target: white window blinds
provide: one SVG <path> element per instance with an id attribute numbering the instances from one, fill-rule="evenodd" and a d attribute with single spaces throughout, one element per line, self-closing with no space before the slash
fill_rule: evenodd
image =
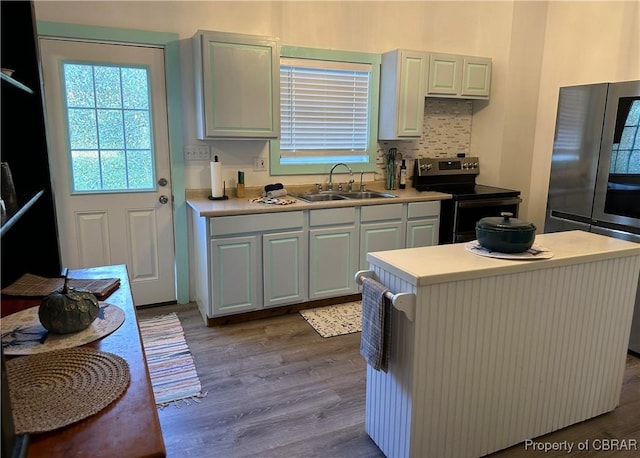
<path id="1" fill-rule="evenodd" d="M 282 58 L 280 69 L 281 91 L 281 115 L 280 158 L 282 163 L 312 163 L 341 161 L 348 162 L 367 162 L 369 159 L 367 150 L 369 137 L 369 92 L 371 65 L 342 62 Z"/>

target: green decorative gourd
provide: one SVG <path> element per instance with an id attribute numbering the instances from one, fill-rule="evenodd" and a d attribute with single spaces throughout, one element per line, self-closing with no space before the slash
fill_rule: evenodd
<path id="1" fill-rule="evenodd" d="M 97 316 L 99 312 L 99 303 L 95 296 L 88 292 L 74 290 L 68 287 L 67 272 L 65 268 L 64 274 L 64 285 L 61 292 L 55 292 L 45 297 L 42 302 L 39 308 L 38 313 L 41 324 L 49 331 L 54 333 L 63 334 L 71 333 L 80 331 L 90 326 Z"/>

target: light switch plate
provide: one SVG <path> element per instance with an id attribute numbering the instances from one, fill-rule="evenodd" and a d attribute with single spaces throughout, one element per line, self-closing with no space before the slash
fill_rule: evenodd
<path id="1" fill-rule="evenodd" d="M 185 161 L 210 161 L 211 157 L 209 145 L 190 145 L 185 147 L 184 152 L 184 157 Z"/>

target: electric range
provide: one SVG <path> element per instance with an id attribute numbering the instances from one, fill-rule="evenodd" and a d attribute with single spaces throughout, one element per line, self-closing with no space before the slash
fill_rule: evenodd
<path id="1" fill-rule="evenodd" d="M 480 162 L 478 157 L 458 157 L 454 158 L 418 158 L 414 164 L 413 186 L 419 191 L 435 191 L 451 194 L 453 199 L 441 201 L 441 208 L 439 238 L 439 244 L 467 242 L 475 239 L 475 225 L 478 220 L 485 217 L 498 216 L 503 212 L 510 212 L 517 218 L 519 206 L 521 202 L 520 191 L 484 185 L 476 184 L 476 179 L 480 172 Z"/>

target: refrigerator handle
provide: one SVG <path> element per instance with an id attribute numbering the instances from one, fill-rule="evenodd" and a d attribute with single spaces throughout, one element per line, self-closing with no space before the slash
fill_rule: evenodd
<path id="1" fill-rule="evenodd" d="M 551 210 L 550 215 L 553 218 L 565 220 L 573 222 L 586 224 L 588 225 L 592 224 L 591 218 L 579 215 L 569 213 L 555 210 Z"/>

